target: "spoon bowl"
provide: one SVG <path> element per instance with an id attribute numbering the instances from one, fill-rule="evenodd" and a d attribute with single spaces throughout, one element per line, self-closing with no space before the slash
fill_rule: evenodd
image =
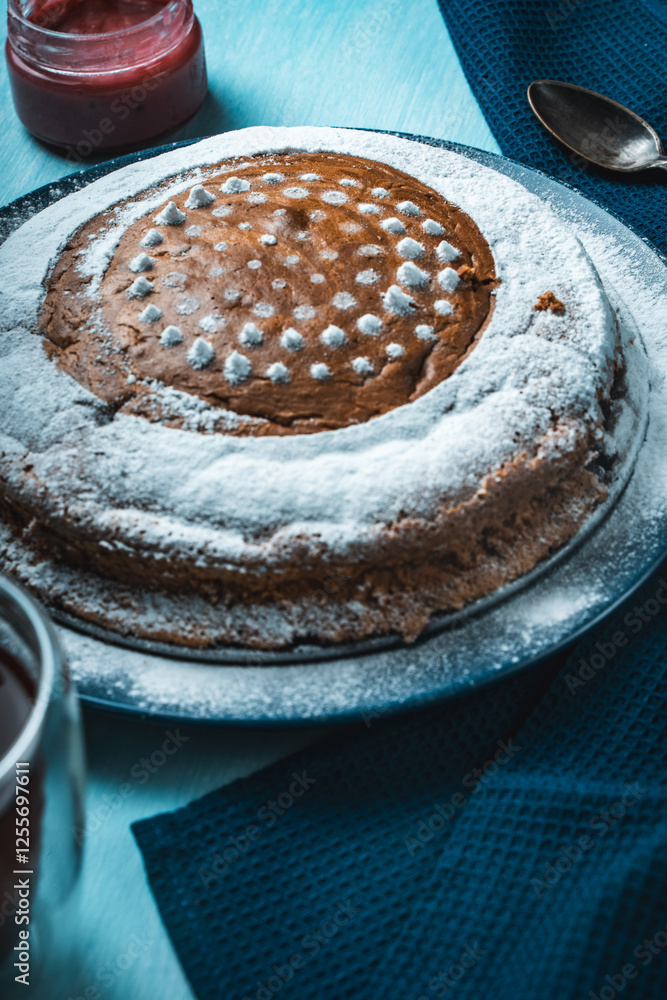
<path id="1" fill-rule="evenodd" d="M 667 167 L 667 160 L 660 137 L 646 121 L 623 105 L 600 94 L 571 84 L 552 80 L 537 80 L 530 84 L 527 94 L 531 108 L 544 127 L 565 146 L 580 156 L 603 168 L 624 172 L 634 172 L 655 167 Z"/>

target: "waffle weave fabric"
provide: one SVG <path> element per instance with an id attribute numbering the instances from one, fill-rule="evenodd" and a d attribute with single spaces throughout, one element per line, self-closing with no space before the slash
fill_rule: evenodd
<path id="1" fill-rule="evenodd" d="M 568 654 L 471 695 L 397 719 L 367 716 L 334 737 L 176 811 L 141 822 L 133 828 L 164 923 L 198 1000 L 441 1000 L 530 1000 L 549 995 L 564 1000 L 665 1000 L 667 984 L 667 562 L 639 591 Z M 468 79 L 504 153 L 570 184 L 622 217 L 663 252 L 667 252 L 667 185 L 660 175 L 618 180 L 575 166 L 532 117 L 525 98 L 526 85 L 538 76 L 562 79 L 601 91 L 635 109 L 667 136 L 663 80 L 667 33 L 667 6 L 654 0 L 548 0 L 542 4 L 524 0 L 450 0 L 441 7 Z"/>
<path id="2" fill-rule="evenodd" d="M 199 1000 L 272 1000 L 277 996 L 301 1000 L 436 1000 L 451 994 L 462 1000 L 532 1000 L 541 995 L 609 1000 L 626 987 L 633 998 L 664 998 L 667 988 L 667 590 L 667 564 L 647 584 L 560 663 L 552 662 L 473 695 L 399 719 L 365 718 L 336 737 L 222 789 L 177 812 L 142 821 L 134 827 L 155 898 L 184 969 Z"/>
<path id="3" fill-rule="evenodd" d="M 665 99 L 665 53 L 667 49 L 667 2 L 662 0 L 439 0 L 443 15 L 466 76 L 503 154 L 569 184 L 620 217 L 663 254 L 667 254 L 667 174 L 658 169 L 628 176 L 582 166 L 548 134 L 531 111 L 526 96 L 527 87 L 535 79 L 554 79 L 576 84 L 604 94 L 639 113 L 667 140 L 667 103 Z M 613 116 L 605 127 L 614 128 Z"/>

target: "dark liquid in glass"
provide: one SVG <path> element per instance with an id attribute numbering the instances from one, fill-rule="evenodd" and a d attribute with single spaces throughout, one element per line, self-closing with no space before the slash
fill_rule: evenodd
<path id="1" fill-rule="evenodd" d="M 14 884 L 19 876 L 12 874 L 21 866 L 16 863 L 17 838 L 16 816 L 15 774 L 12 770 L 5 782 L 0 784 L 0 967 L 17 939 L 19 929 L 15 922 L 16 902 Z M 6 652 L 0 649 L 0 760 L 4 758 L 15 742 L 26 723 L 34 706 L 36 691 L 35 683 L 23 667 Z M 31 769 L 29 796 L 32 804 L 30 809 L 31 857 L 36 857 L 36 851 L 41 809 L 41 783 L 37 782 L 38 773 Z"/>

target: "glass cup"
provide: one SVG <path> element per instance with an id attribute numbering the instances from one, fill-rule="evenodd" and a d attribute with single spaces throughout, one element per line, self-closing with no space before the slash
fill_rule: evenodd
<path id="1" fill-rule="evenodd" d="M 41 955 L 59 946 L 58 929 L 67 925 L 63 920 L 80 868 L 83 823 L 84 761 L 79 707 L 53 627 L 36 603 L 19 587 L 0 575 L 0 997 L 26 995 L 24 987 L 38 983 Z"/>

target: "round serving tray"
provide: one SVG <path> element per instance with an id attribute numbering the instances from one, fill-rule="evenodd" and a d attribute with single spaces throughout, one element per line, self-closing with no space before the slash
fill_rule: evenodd
<path id="1" fill-rule="evenodd" d="M 253 653 L 235 649 L 192 651 L 146 642 L 126 640 L 57 614 L 58 629 L 83 701 L 100 709 L 174 721 L 264 725 L 329 722 L 393 712 L 444 698 L 544 660 L 591 627 L 645 579 L 664 554 L 667 541 L 667 450 L 659 447 L 667 405 L 661 383 L 667 372 L 667 351 L 661 350 L 667 323 L 655 307 L 657 301 L 667 302 L 667 269 L 659 256 L 636 234 L 610 214 L 562 184 L 502 157 L 443 141 L 405 135 L 415 141 L 455 151 L 516 180 L 551 205 L 558 215 L 577 233 L 597 267 L 619 315 L 624 338 L 635 341 L 633 392 L 621 429 L 628 450 L 612 470 L 609 498 L 569 546 L 527 576 L 457 615 L 435 618 L 419 641 L 409 646 L 395 637 L 336 647 L 309 646 L 278 653 Z M 121 166 L 175 147 L 171 145 L 97 166 L 38 190 L 0 210 L 0 241 L 35 212 Z M 644 369 L 639 341 L 643 344 L 649 360 Z"/>

